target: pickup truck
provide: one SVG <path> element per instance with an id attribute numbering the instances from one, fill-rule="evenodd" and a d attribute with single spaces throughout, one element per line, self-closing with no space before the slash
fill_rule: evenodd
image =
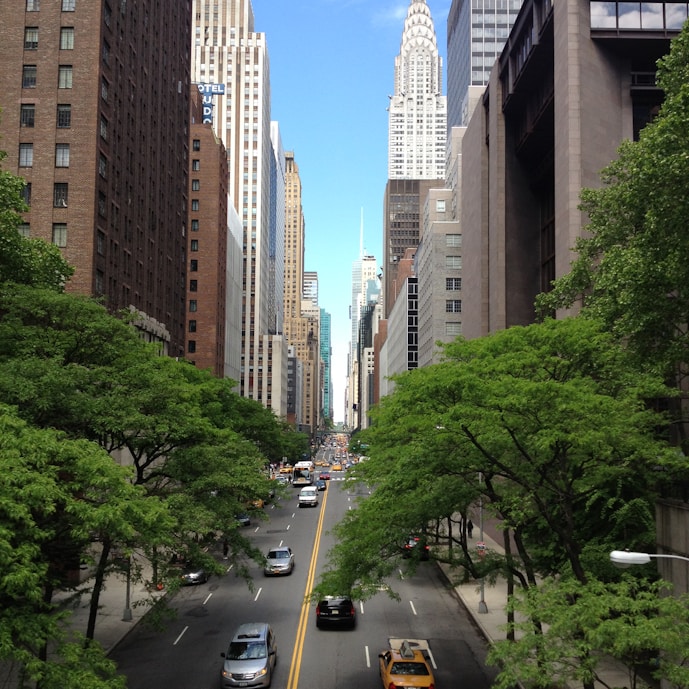
<path id="1" fill-rule="evenodd" d="M 316 507 L 318 504 L 318 492 L 317 488 L 312 486 L 308 486 L 301 489 L 298 497 L 298 501 L 299 507 Z"/>

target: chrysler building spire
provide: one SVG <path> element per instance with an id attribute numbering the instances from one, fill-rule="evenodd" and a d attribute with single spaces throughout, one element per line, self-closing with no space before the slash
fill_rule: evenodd
<path id="1" fill-rule="evenodd" d="M 389 146 L 388 179 L 444 179 L 447 105 L 446 98 L 442 94 L 442 60 L 439 55 L 433 21 L 426 0 L 411 0 L 404 26 L 399 54 L 395 59 L 395 90 L 389 105 Z"/>

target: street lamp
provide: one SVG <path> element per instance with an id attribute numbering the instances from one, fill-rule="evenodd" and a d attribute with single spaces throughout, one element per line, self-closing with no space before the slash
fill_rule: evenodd
<path id="1" fill-rule="evenodd" d="M 671 554 L 653 554 L 638 552 L 614 550 L 610 554 L 610 560 L 615 564 L 623 568 L 635 565 L 639 565 L 648 564 L 652 558 L 675 559 L 681 560 L 689 562 L 689 557 Z"/>

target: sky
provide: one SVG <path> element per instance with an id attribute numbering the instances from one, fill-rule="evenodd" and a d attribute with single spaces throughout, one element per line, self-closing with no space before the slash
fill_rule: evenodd
<path id="1" fill-rule="evenodd" d="M 351 301 L 352 263 L 360 257 L 362 216 L 364 254 L 375 256 L 382 266 L 383 201 L 387 179 L 387 102 L 394 89 L 394 61 L 399 52 L 409 0 L 252 0 L 255 31 L 265 33 L 269 56 L 272 101 L 271 119 L 279 122 L 284 150 L 293 151 L 302 182 L 302 203 L 305 220 L 305 270 L 319 273 L 319 306 L 331 314 L 332 348 L 331 375 L 335 423 L 344 420 L 347 354 L 351 337 L 350 305 Z M 443 93 L 445 89 L 446 21 L 452 0 L 425 0 L 430 9 L 443 62 Z"/>

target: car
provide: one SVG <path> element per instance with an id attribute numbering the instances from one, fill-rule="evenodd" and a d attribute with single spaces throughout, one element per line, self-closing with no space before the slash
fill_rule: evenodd
<path id="1" fill-rule="evenodd" d="M 355 607 L 351 599 L 347 596 L 336 595 L 332 596 L 326 596 L 317 603 L 316 610 L 316 626 L 320 629 L 326 627 L 343 627 L 354 628 L 356 625 L 356 612 Z"/>
<path id="2" fill-rule="evenodd" d="M 281 474 L 279 474 L 275 477 L 275 481 L 280 485 L 286 485 L 289 483 L 289 479 L 285 475 Z"/>
<path id="3" fill-rule="evenodd" d="M 307 486 L 302 488 L 298 497 L 298 503 L 299 507 L 314 507 L 318 506 L 318 491 L 316 487 L 312 486 Z"/>
<path id="4" fill-rule="evenodd" d="M 280 467 L 279 472 L 282 474 L 292 474 L 293 468 L 290 464 Z"/>
<path id="5" fill-rule="evenodd" d="M 388 689 L 392 687 L 435 689 L 435 680 L 432 670 L 422 651 L 413 647 L 409 641 L 403 640 L 398 648 L 391 648 L 379 653 L 379 671 L 384 689 Z"/>
<path id="6" fill-rule="evenodd" d="M 406 558 L 416 557 L 416 553 L 419 552 L 418 556 L 420 560 L 428 560 L 430 556 L 430 549 L 424 537 L 417 535 L 411 535 L 404 545 L 403 556 Z"/>
<path id="7" fill-rule="evenodd" d="M 264 575 L 268 576 L 275 575 L 288 575 L 292 573 L 294 566 L 294 556 L 290 548 L 285 546 L 280 546 L 269 550 L 266 556 L 266 563 L 264 567 Z"/>
<path id="8" fill-rule="evenodd" d="M 319 476 L 319 480 L 320 479 L 325 481 L 330 480 L 330 473 L 328 472 L 320 472 Z"/>
<path id="9" fill-rule="evenodd" d="M 323 479 L 320 478 L 315 481 L 315 485 L 318 491 L 325 491 L 327 488 L 327 482 Z"/>
<path id="10" fill-rule="evenodd" d="M 197 585 L 205 583 L 208 581 L 210 575 L 204 568 L 199 566 L 187 565 L 183 570 L 180 576 L 181 582 L 183 586 L 192 585 Z"/>
<path id="11" fill-rule="evenodd" d="M 250 516 L 246 513 L 241 513 L 236 515 L 236 519 L 238 523 L 242 526 L 249 526 L 251 525 L 251 521 Z"/>
<path id="12" fill-rule="evenodd" d="M 224 659 L 223 667 L 221 673 L 221 689 L 228 689 L 238 687 L 270 687 L 277 658 L 277 646 L 274 633 L 270 625 L 264 622 L 251 622 L 240 625 L 233 636 L 226 652 L 221 654 Z"/>
<path id="13" fill-rule="evenodd" d="M 331 466 L 332 471 L 342 471 L 342 466 L 339 462 Z"/>

